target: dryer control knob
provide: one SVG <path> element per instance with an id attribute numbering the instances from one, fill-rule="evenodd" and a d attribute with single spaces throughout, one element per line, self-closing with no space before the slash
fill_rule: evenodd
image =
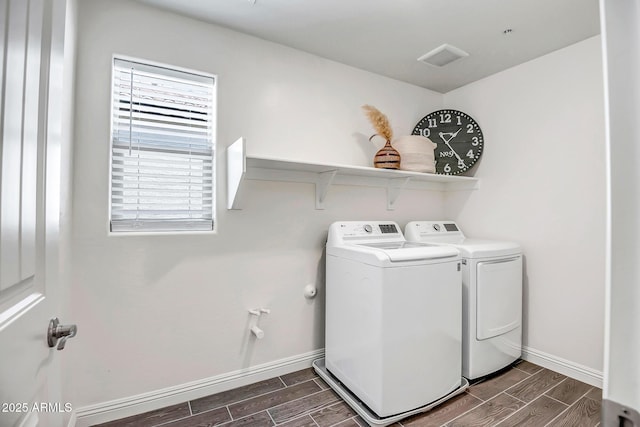
<path id="1" fill-rule="evenodd" d="M 372 231 L 372 226 L 369 224 L 365 224 L 363 228 L 366 233 L 371 233 Z"/>

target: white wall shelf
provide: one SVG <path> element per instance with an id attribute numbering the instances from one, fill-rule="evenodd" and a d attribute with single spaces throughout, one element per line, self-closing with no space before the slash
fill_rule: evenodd
<path id="1" fill-rule="evenodd" d="M 477 178 L 473 177 L 450 176 L 404 171 L 390 170 L 367 167 L 323 164 L 292 161 L 273 158 L 247 156 L 244 138 L 240 138 L 227 148 L 227 209 L 240 209 L 240 196 L 246 180 L 281 181 L 316 184 L 316 209 L 324 209 L 326 197 L 331 185 L 371 186 L 387 189 L 387 208 L 393 211 L 400 193 L 405 189 L 440 191 L 452 191 L 473 190 L 478 188 L 479 182 Z"/>

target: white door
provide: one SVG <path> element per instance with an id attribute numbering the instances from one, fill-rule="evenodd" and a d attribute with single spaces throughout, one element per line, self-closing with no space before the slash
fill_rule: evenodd
<path id="1" fill-rule="evenodd" d="M 0 426 L 60 426 L 66 410 L 71 409 L 60 397 L 60 359 L 64 354 L 47 345 L 47 330 L 49 319 L 57 314 L 56 294 L 59 274 L 58 246 L 60 206 L 60 164 L 62 76 L 65 0 L 0 0 L 0 406 Z"/>

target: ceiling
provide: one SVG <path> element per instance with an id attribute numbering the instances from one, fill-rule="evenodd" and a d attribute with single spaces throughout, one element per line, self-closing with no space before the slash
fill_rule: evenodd
<path id="1" fill-rule="evenodd" d="M 138 0 L 149 4 L 288 46 L 339 62 L 443 93 L 585 39 L 600 34 L 598 0 Z M 446 43 L 467 52 L 468 56 L 442 67 L 437 67 L 417 61 L 419 57 Z"/>

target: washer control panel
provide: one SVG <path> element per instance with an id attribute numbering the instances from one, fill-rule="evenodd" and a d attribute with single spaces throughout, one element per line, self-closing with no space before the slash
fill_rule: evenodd
<path id="1" fill-rule="evenodd" d="M 398 224 L 391 221 L 346 221 L 332 224 L 330 228 L 330 237 L 336 238 L 341 240 L 376 239 L 396 239 L 404 240 L 404 237 Z"/>
<path id="2" fill-rule="evenodd" d="M 378 224 L 379 228 L 382 234 L 398 233 L 398 230 L 395 224 Z"/>

